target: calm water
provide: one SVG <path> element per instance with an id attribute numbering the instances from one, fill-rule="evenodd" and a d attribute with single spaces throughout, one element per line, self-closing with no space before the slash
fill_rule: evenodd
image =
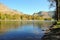
<path id="1" fill-rule="evenodd" d="M 47 31 L 43 31 L 41 30 L 45 30 L 49 28 L 49 26 L 53 23 L 50 21 L 0 21 L 0 26 L 1 24 L 0 29 L 0 40 L 43 40 L 41 38 L 45 35 L 43 34 Z"/>

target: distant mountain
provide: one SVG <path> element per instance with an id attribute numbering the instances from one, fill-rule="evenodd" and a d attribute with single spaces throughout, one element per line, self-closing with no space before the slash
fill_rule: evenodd
<path id="1" fill-rule="evenodd" d="M 51 16 L 49 17 L 53 17 L 55 13 L 55 11 L 50 11 L 47 13 Z"/>
<path id="2" fill-rule="evenodd" d="M 37 13 L 33 13 L 33 15 L 37 15 L 41 16 L 42 14 L 41 15 L 42 11 L 41 11 Z"/>
<path id="3" fill-rule="evenodd" d="M 54 16 L 54 12 L 56 11 L 49 11 L 47 12 L 41 11 L 37 13 L 32 14 L 35 15 L 37 15 L 47 17 L 53 17 Z"/>

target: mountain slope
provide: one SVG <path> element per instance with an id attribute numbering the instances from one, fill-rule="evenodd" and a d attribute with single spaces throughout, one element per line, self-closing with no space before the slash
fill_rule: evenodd
<path id="1" fill-rule="evenodd" d="M 35 15 L 37 15 L 47 17 L 45 18 L 49 17 L 53 17 L 55 12 L 56 11 L 49 11 L 47 12 L 41 11 L 37 13 L 32 14 Z"/>
<path id="2" fill-rule="evenodd" d="M 0 12 L 2 12 L 4 14 L 18 14 L 22 15 L 24 13 L 20 12 L 19 12 L 15 10 L 11 9 L 4 5 L 5 4 L 0 3 Z"/>

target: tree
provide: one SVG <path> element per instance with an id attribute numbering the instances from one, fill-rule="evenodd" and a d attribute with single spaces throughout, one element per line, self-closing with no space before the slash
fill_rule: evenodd
<path id="1" fill-rule="evenodd" d="M 60 21 L 60 0 L 58 0 L 58 16 L 59 14 L 58 18 Z"/>
<path id="2" fill-rule="evenodd" d="M 49 5 L 55 7 L 56 6 L 55 18 L 57 21 L 60 19 L 60 10 L 59 12 L 60 6 L 60 0 L 47 0 L 52 3 Z M 56 4 L 56 5 L 55 6 L 55 4 Z"/>
<path id="3" fill-rule="evenodd" d="M 6 20 L 6 16 L 3 14 L 1 14 L 1 20 Z"/>

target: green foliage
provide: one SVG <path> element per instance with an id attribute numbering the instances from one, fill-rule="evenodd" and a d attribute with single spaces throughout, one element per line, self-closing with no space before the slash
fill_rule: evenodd
<path id="1" fill-rule="evenodd" d="M 0 20 L 43 20 L 45 19 L 41 16 L 35 15 L 36 16 L 30 15 L 25 15 L 13 14 L 14 15 L 7 13 L 3 14 L 5 13 L 0 13 Z M 46 18 L 47 20 L 51 20 L 51 18 Z"/>
<path id="2" fill-rule="evenodd" d="M 60 25 L 56 25 L 52 28 L 60 28 Z"/>
<path id="3" fill-rule="evenodd" d="M 53 28 L 60 28 L 60 21 L 58 22 L 57 23 Z"/>
<path id="4" fill-rule="evenodd" d="M 1 14 L 1 19 L 4 20 L 6 19 L 6 16 L 3 14 Z"/>
<path id="5" fill-rule="evenodd" d="M 0 20 L 1 18 L 1 13 L 0 15 Z"/>
<path id="6" fill-rule="evenodd" d="M 57 22 L 57 25 L 60 25 L 60 22 Z"/>
<path id="7" fill-rule="evenodd" d="M 44 18 L 44 20 L 52 20 L 52 18 Z"/>

